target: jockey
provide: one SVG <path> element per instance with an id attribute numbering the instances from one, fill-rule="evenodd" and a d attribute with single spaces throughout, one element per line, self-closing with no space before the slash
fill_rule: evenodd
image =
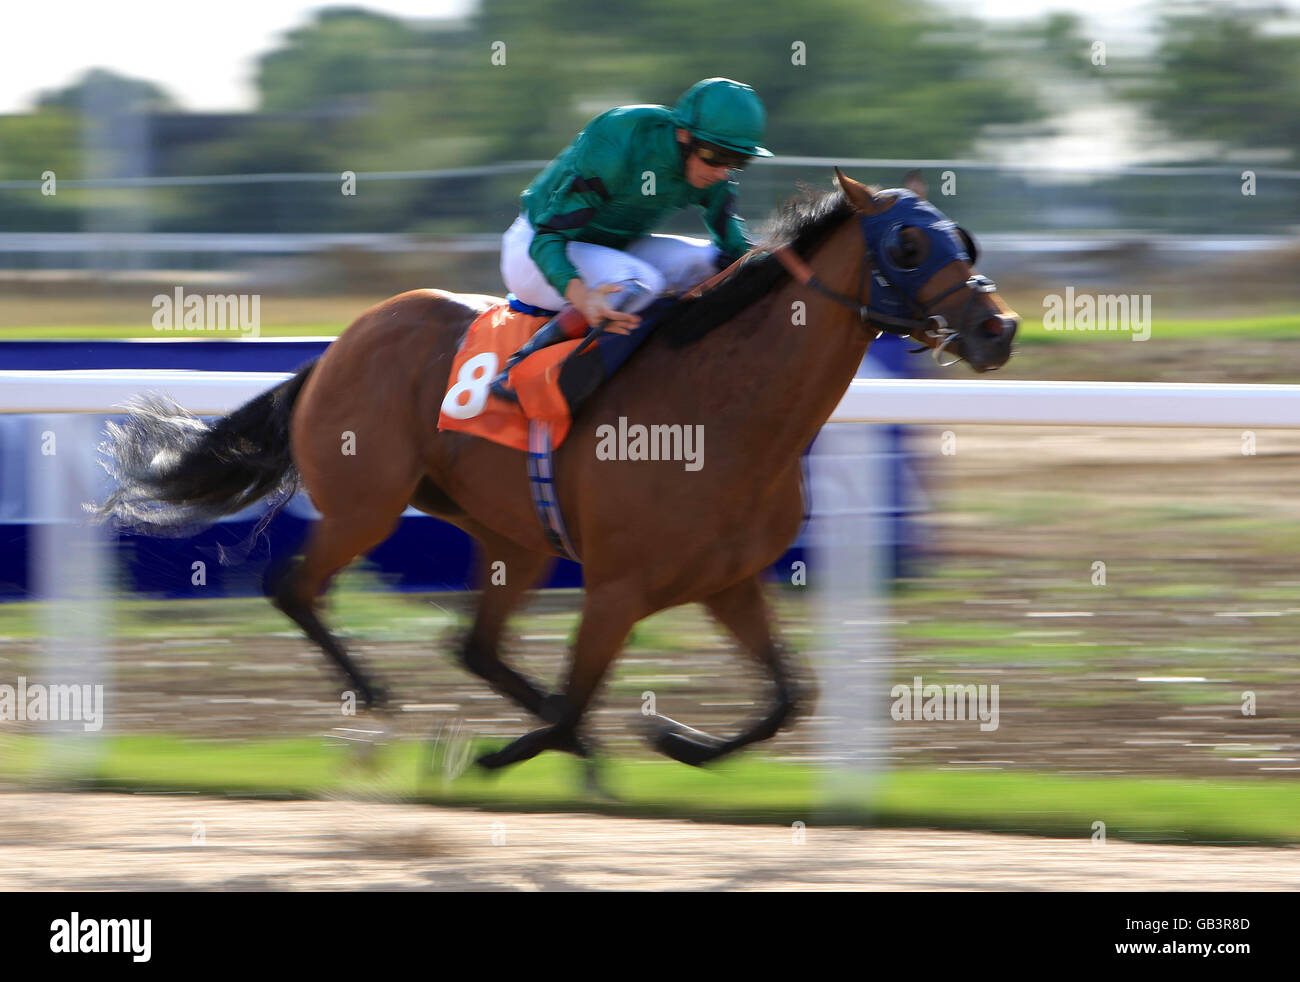
<path id="1" fill-rule="evenodd" d="M 521 214 L 503 237 L 501 272 L 508 290 L 522 303 L 559 312 L 509 359 L 490 387 L 494 394 L 514 400 L 507 374 L 523 357 L 549 344 L 585 336 L 589 328 L 608 319 L 631 329 L 641 322 L 636 313 L 661 294 L 684 292 L 750 250 L 744 222 L 733 211 L 737 186 L 728 173 L 743 168 L 752 157 L 773 155 L 760 145 L 765 127 L 765 110 L 751 87 L 726 78 L 710 78 L 693 85 L 671 109 L 653 104 L 616 107 L 595 117 L 563 152 L 537 176 L 521 196 Z M 648 233 L 669 215 L 691 204 L 701 209 L 712 240 Z"/>

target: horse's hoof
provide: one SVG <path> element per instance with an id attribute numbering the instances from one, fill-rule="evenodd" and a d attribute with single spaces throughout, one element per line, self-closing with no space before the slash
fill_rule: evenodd
<path id="1" fill-rule="evenodd" d="M 390 692 L 387 687 L 380 685 L 372 685 L 361 692 L 361 704 L 363 709 L 374 711 L 383 711 L 388 709 L 390 705 Z"/>
<path id="2" fill-rule="evenodd" d="M 475 763 L 486 770 L 494 770 L 515 763 L 531 759 L 543 750 L 553 747 L 556 728 L 552 726 L 538 729 L 525 734 L 498 751 L 480 756 Z"/>
<path id="3" fill-rule="evenodd" d="M 655 715 L 646 717 L 642 729 L 653 749 L 677 761 L 693 766 L 702 766 L 725 753 L 724 741 L 663 716 Z"/>
<path id="4" fill-rule="evenodd" d="M 679 733 L 670 731 L 661 733 L 654 743 L 655 749 L 673 759 L 691 766 L 699 767 L 712 761 L 722 754 L 721 742 L 711 738 L 711 742 L 705 743 Z"/>

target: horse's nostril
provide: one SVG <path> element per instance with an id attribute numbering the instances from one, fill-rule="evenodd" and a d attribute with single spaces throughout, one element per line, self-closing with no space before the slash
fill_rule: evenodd
<path id="1" fill-rule="evenodd" d="M 986 337 L 1000 339 L 1009 340 L 1015 335 L 1019 322 L 1017 317 L 1005 315 L 993 315 L 982 322 L 981 329 Z"/>

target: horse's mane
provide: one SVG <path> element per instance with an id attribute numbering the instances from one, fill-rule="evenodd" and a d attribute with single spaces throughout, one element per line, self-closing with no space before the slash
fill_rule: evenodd
<path id="1" fill-rule="evenodd" d="M 772 220 L 761 247 L 768 252 L 750 258 L 726 281 L 698 299 L 682 302 L 668 309 L 655 327 L 655 333 L 664 338 L 670 347 L 679 348 L 698 340 L 770 292 L 790 275 L 770 252 L 781 245 L 788 245 L 805 258 L 855 211 L 841 190 L 836 189 L 828 192 L 804 187 L 782 205 Z"/>

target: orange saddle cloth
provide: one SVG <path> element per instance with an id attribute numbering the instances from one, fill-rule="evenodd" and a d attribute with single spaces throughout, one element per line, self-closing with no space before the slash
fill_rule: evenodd
<path id="1" fill-rule="evenodd" d="M 520 313 L 504 303 L 491 307 L 476 318 L 467 331 L 466 337 L 452 364 L 448 388 L 441 406 L 437 428 L 467 433 L 527 452 L 529 419 L 548 422 L 552 446 L 559 447 L 572 424 L 569 406 L 558 386 L 559 365 L 581 343 L 581 339 L 561 342 L 531 354 L 512 369 L 510 379 L 520 402 L 509 402 L 489 393 L 488 385 L 509 359 L 550 317 Z"/>

